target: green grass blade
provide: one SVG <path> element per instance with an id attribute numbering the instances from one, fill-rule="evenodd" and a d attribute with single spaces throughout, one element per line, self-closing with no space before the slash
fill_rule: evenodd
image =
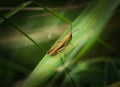
<path id="1" fill-rule="evenodd" d="M 61 15 L 60 15 L 56 12 L 50 8 L 43 5 L 39 3 L 34 0 L 32 0 L 33 2 L 34 3 L 39 6 L 43 8 L 47 11 L 51 13 L 52 14 L 57 17 L 70 24 L 72 24 L 72 22 L 66 18 Z"/>
<path id="2" fill-rule="evenodd" d="M 60 60 L 61 56 L 64 62 L 71 58 L 72 58 L 78 53 L 79 53 L 83 46 L 85 46 L 85 44 L 89 42 L 91 44 L 93 44 L 102 31 L 103 28 L 108 21 L 112 15 L 113 12 L 118 5 L 119 5 L 120 1 L 118 0 L 97 0 L 99 1 L 94 0 L 90 6 L 79 16 L 78 17 L 73 24 L 73 31 L 75 31 L 76 30 L 78 31 L 74 32 L 73 32 L 73 36 L 71 41 L 63 50 L 59 52 L 56 55 L 52 56 L 48 55 L 50 54 L 46 54 L 42 60 L 37 66 L 28 78 L 23 85 L 23 87 L 37 87 L 41 85 L 47 80 L 54 74 L 56 68 L 60 65 L 61 65 L 61 58 Z M 59 42 L 67 33 L 66 31 L 61 38 L 60 37 Z M 88 41 L 93 40 L 90 42 Z M 58 43 L 57 41 L 56 44 Z M 76 29 L 80 29 L 78 30 Z M 90 44 L 89 46 L 91 46 Z"/>
<path id="3" fill-rule="evenodd" d="M 77 67 L 74 68 L 72 71 L 75 73 L 75 72 L 77 73 L 78 72 L 84 68 L 85 69 L 86 67 L 89 67 L 91 65 L 95 64 L 95 63 L 101 63 L 101 62 L 113 62 L 119 64 L 120 62 L 119 62 L 119 59 L 113 58 L 112 57 L 97 57 L 98 58 L 88 59 L 88 60 L 83 60 L 83 61 L 80 61 L 80 63 L 78 63 Z M 86 67 L 81 67 L 81 66 L 86 66 Z M 81 67 L 81 68 L 80 67 Z"/>
<path id="4" fill-rule="evenodd" d="M 83 20 L 86 22 L 87 21 L 89 21 L 85 24 L 82 19 L 82 22 L 80 23 L 84 23 L 83 26 L 84 27 L 80 26 L 80 28 L 82 28 L 87 29 L 88 27 L 88 29 L 91 28 L 91 30 L 94 30 L 89 32 L 92 32 L 90 34 L 91 38 L 87 40 L 87 43 L 85 45 L 77 55 L 77 56 L 73 63 L 83 56 L 89 49 L 93 46 L 101 32 L 103 27 L 104 27 L 104 25 L 109 19 L 112 15 L 112 11 L 115 9 L 113 5 L 113 8 L 110 8 L 110 4 L 107 8 L 107 4 L 105 7 L 100 7 L 96 5 L 99 5 L 100 3 L 104 5 L 105 5 L 105 4 L 106 2 L 105 1 L 107 0 L 104 1 L 105 3 L 101 2 L 100 2 L 97 4 L 95 4 L 95 8 L 92 9 L 91 12 L 90 11 L 88 15 L 85 15 L 89 18 L 90 18 L 90 20 L 88 20 L 86 19 L 88 18 L 84 18 L 87 20 Z M 74 22 L 78 22 L 80 20 L 81 22 L 81 19 L 77 18 L 79 19 Z M 95 11 L 95 14 L 92 14 L 92 11 Z M 83 13 L 81 16 L 84 17 Z M 86 11 L 85 9 L 85 13 L 88 13 Z M 117 3 L 115 4 L 120 4 L 118 3 Z M 86 31 L 88 32 L 89 31 L 85 30 Z M 112 5 L 112 0 L 111 3 Z M 108 10 L 109 8 L 109 12 Z M 79 51 L 79 48 L 78 49 Z M 90 17 L 91 16 L 91 18 Z"/>
<path id="5" fill-rule="evenodd" d="M 27 6 L 32 3 L 31 1 L 27 1 L 23 3 L 19 5 L 19 6 L 5 14 L 4 16 L 7 20 L 9 18 L 18 12 L 22 9 L 26 7 Z M 4 23 L 4 19 L 0 19 L 0 25 L 3 21 Z"/>
<path id="6" fill-rule="evenodd" d="M 45 51 L 47 50 L 44 48 L 44 47 L 40 45 L 29 36 L 24 32 L 21 30 L 23 29 L 21 29 L 15 25 L 16 24 L 11 22 L 11 20 L 10 22 L 8 18 L 7 20 L 4 16 L 0 16 L 5 20 L 17 30 L 21 33 L 32 42 L 36 45 L 34 46 L 37 46 L 40 50 Z"/>

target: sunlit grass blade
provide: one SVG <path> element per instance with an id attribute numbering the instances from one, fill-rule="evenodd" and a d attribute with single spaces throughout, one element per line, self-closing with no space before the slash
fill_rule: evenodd
<path id="1" fill-rule="evenodd" d="M 18 12 L 22 9 L 26 7 L 27 6 L 32 3 L 31 1 L 27 1 L 21 4 L 17 7 L 15 9 L 11 10 L 4 15 L 4 16 L 7 20 L 9 18 Z M 0 19 L 0 24 L 6 20 L 2 19 L 4 18 Z"/>
<path id="2" fill-rule="evenodd" d="M 76 32 L 73 32 L 72 35 L 72 39 L 68 45 L 64 47 L 65 48 L 61 51 L 52 56 L 48 54 L 47 53 L 37 66 L 28 78 L 23 85 L 23 87 L 37 87 L 41 85 L 51 77 L 54 73 L 56 68 L 60 65 L 61 65 L 61 58 L 60 60 L 61 56 L 64 62 L 74 57 L 75 59 L 75 55 L 78 53 L 80 54 L 80 53 L 83 47 L 88 43 L 89 43 L 85 49 L 84 53 L 85 52 L 91 47 L 88 46 L 92 46 L 98 37 L 101 33 L 103 29 L 103 28 L 108 21 L 112 15 L 112 14 L 115 9 L 119 4 L 120 1 L 118 0 L 114 0 L 114 3 L 113 0 L 97 0 L 99 1 L 93 0 L 90 6 L 88 6 L 88 8 L 83 11 L 83 13 L 73 22 L 73 26 L 72 30 Z M 63 34 L 59 40 L 60 41 L 64 38 L 65 34 L 67 34 L 67 31 Z M 58 43 L 59 42 L 56 42 L 56 46 Z M 81 57 L 78 57 L 78 58 L 79 59 Z M 83 52 L 82 54 L 84 54 Z"/>

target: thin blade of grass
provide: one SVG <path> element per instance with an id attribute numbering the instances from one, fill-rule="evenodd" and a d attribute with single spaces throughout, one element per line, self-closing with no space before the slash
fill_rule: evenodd
<path id="1" fill-rule="evenodd" d="M 4 15 L 4 16 L 7 20 L 9 18 L 18 12 L 22 9 L 31 4 L 33 2 L 29 1 L 27 1 L 21 4 L 17 7 L 15 9 L 11 10 Z M 0 19 L 0 24 L 5 21 L 4 19 Z"/>
<path id="2" fill-rule="evenodd" d="M 52 14 L 57 17 L 70 24 L 72 24 L 72 22 L 66 18 L 61 15 L 60 15 L 56 12 L 50 8 L 43 5 L 39 3 L 34 0 L 32 0 L 32 2 L 41 7 L 44 8 L 44 9 Z"/>
<path id="3" fill-rule="evenodd" d="M 37 46 L 40 50 L 45 51 L 47 50 L 42 46 L 40 45 L 29 36 L 23 31 L 21 30 L 23 29 L 21 29 L 15 25 L 16 24 L 11 22 L 11 20 L 10 22 L 8 18 L 7 20 L 4 16 L 0 16 L 5 20 L 18 31 L 21 33 L 32 42 L 34 42 L 32 43 L 36 45 L 34 46 Z"/>

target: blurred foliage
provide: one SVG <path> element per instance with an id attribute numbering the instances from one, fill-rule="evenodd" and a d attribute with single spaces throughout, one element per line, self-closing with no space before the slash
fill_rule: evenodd
<path id="1" fill-rule="evenodd" d="M 46 49 L 45 51 L 41 50 L 38 48 L 30 41 L 13 27 L 6 21 L 5 21 L 1 24 L 0 25 L 0 76 L 1 79 L 0 84 L 1 87 L 9 87 L 15 85 L 21 84 L 23 80 L 24 79 L 29 75 L 41 59 L 46 53 L 46 52 L 56 40 L 65 30 L 67 28 L 70 26 L 69 24 L 64 22 L 53 15 L 32 3 L 28 6 L 27 7 L 22 9 L 9 18 L 10 22 L 11 21 L 21 29 L 28 35 L 32 37 L 38 44 L 42 46 Z M 73 76 L 76 83 L 78 87 L 81 85 L 81 87 L 91 87 L 89 86 L 94 87 L 99 84 L 99 87 L 103 87 L 100 84 L 104 82 L 105 84 L 109 85 L 120 80 L 120 74 L 119 70 L 120 64 L 113 61 L 108 62 L 108 60 L 107 59 L 106 63 L 96 63 L 87 67 L 83 65 L 84 66 L 80 72 L 78 71 L 76 76 Z M 120 29 L 119 31 L 120 25 L 119 26 L 120 20 L 120 7 L 118 7 L 114 13 L 113 17 L 111 19 L 107 24 L 100 38 L 108 44 L 113 48 L 117 50 L 117 52 L 113 52 L 113 50 L 107 49 L 107 47 L 99 42 L 99 39 L 97 42 L 90 50 L 89 52 L 88 52 L 82 57 L 83 63 L 90 58 L 95 58 L 101 56 L 109 57 L 113 59 L 119 59 L 120 45 L 119 47 L 120 41 L 119 39 L 120 35 Z M 91 0 L 41 0 L 37 0 L 37 1 L 46 6 L 50 7 L 62 15 L 62 12 L 64 12 L 64 16 L 72 21 L 76 19 L 76 18 L 84 9 L 85 8 L 91 3 Z M 0 15 L 4 15 L 5 14 L 9 11 L 16 8 L 17 6 L 22 4 L 23 3 L 27 1 L 25 0 L 1 0 L 0 3 Z M 63 85 L 65 86 L 63 79 L 65 79 L 66 74 L 62 73 L 58 77 L 55 75 L 52 77 L 56 78 L 54 77 L 56 76 L 57 80 L 51 80 L 51 82 L 53 81 L 54 85 L 54 87 L 58 87 L 63 81 Z M 51 84 L 48 80 L 49 85 L 46 84 L 47 87 L 53 86 L 53 84 Z M 80 67 L 77 67 L 70 66 L 70 69 L 75 69 Z M 78 76 L 79 72 L 81 76 L 82 80 L 78 78 Z M 70 80 L 67 85 L 71 85 L 71 84 Z M 84 69 L 88 69 L 88 71 L 84 71 Z M 101 72 L 104 70 L 105 68 L 105 72 Z M 74 70 L 73 71 L 72 73 L 74 73 Z M 57 84 L 55 84 L 56 81 Z"/>

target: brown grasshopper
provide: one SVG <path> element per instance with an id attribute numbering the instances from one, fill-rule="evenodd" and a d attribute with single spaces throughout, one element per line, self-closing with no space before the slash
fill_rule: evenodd
<path id="1" fill-rule="evenodd" d="M 69 33 L 61 40 L 57 46 L 51 49 L 47 52 L 47 54 L 54 55 L 58 53 L 61 49 L 71 41 L 72 37 L 72 32 Z"/>

